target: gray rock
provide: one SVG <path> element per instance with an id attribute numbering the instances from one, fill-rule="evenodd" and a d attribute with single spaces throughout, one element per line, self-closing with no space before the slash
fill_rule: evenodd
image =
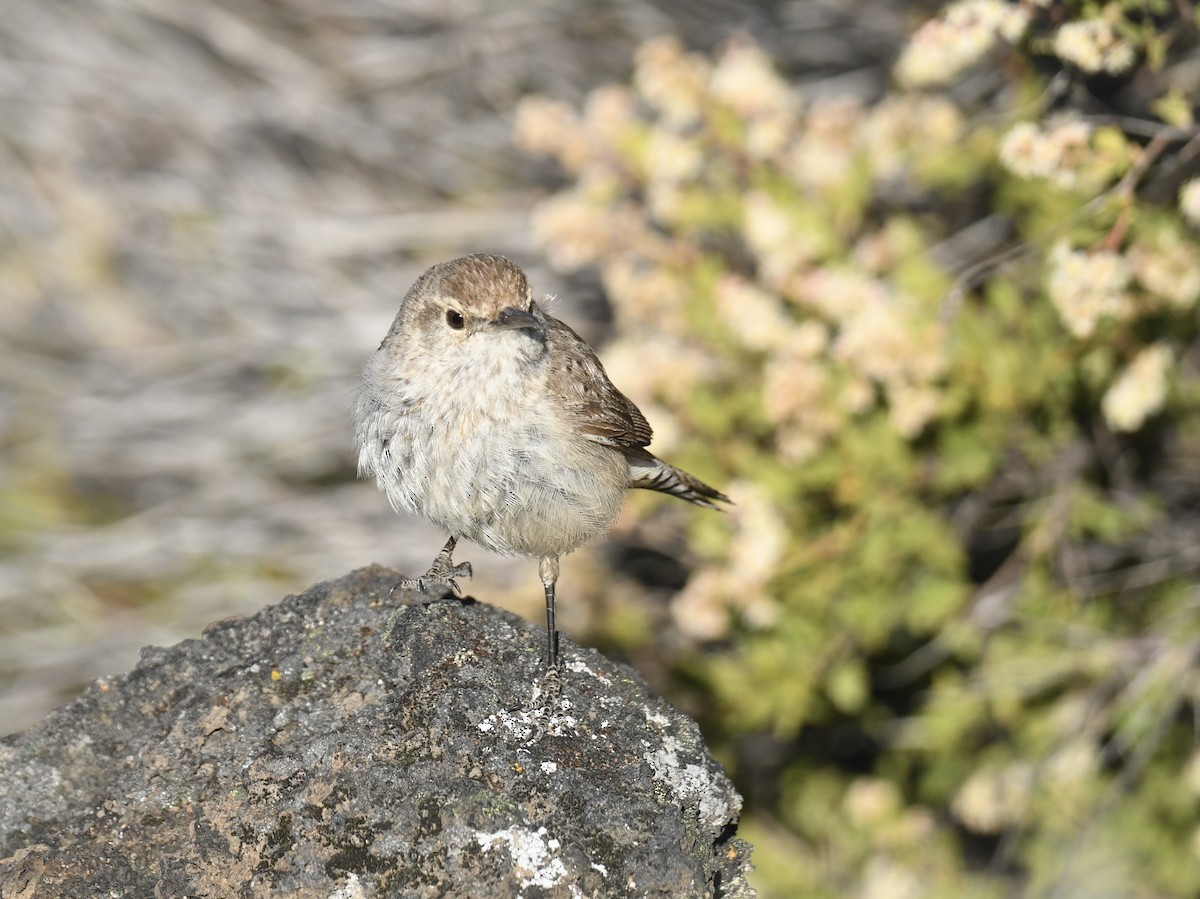
<path id="1" fill-rule="evenodd" d="M 433 897 L 748 896 L 749 846 L 734 836 L 741 799 L 703 745 L 697 726 L 651 693 L 635 672 L 564 640 L 563 704 L 552 717 L 534 707 L 533 692 L 542 668 L 542 632 L 512 614 L 482 604 L 387 594 L 398 574 L 377 565 L 316 586 L 247 618 L 224 621 L 169 649 L 147 648 L 132 673 L 96 681 L 81 698 L 31 729 L 0 741 L 0 895 L 7 897 Z"/>

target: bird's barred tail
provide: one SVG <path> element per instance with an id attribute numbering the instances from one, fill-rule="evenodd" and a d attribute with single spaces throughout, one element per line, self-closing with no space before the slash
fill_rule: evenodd
<path id="1" fill-rule="evenodd" d="M 638 456 L 629 459 L 630 469 L 630 487 L 654 490 L 672 495 L 696 504 L 719 510 L 718 502 L 731 502 L 728 497 L 689 474 L 669 464 L 646 452 L 644 457 Z"/>

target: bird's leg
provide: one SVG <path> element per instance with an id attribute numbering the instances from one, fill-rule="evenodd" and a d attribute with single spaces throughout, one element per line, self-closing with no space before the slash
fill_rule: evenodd
<path id="1" fill-rule="evenodd" d="M 455 565 L 452 560 L 452 554 L 457 542 L 457 536 L 451 535 L 442 549 L 434 559 L 428 571 L 416 579 L 406 578 L 397 583 L 391 590 L 428 592 L 430 588 L 441 585 L 449 587 L 456 596 L 461 596 L 462 592 L 456 578 L 472 576 L 472 566 L 468 561 Z"/>
<path id="2" fill-rule="evenodd" d="M 558 635 L 555 623 L 555 589 L 559 571 L 559 560 L 557 555 L 548 555 L 541 558 L 539 566 L 539 573 L 545 590 L 547 630 L 547 667 L 543 683 L 543 694 L 548 705 L 553 704 L 557 699 L 559 687 L 559 668 Z"/>

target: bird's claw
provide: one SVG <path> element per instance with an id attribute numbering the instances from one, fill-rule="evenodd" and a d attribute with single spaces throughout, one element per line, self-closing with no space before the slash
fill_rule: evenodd
<path id="1" fill-rule="evenodd" d="M 462 598 L 463 592 L 456 578 L 472 578 L 472 565 L 468 562 L 453 564 L 448 553 L 440 553 L 426 572 L 417 578 L 407 578 L 398 582 L 390 589 L 389 598 L 397 591 L 414 591 L 426 594 L 431 593 L 436 587 L 448 587 L 456 597 Z"/>

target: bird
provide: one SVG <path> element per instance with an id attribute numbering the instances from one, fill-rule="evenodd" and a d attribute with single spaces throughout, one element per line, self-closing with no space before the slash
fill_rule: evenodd
<path id="1" fill-rule="evenodd" d="M 432 265 L 408 290 L 386 336 L 366 363 L 353 408 L 359 477 L 373 478 L 395 511 L 419 514 L 448 533 L 448 540 L 423 576 L 398 582 L 397 589 L 425 591 L 447 587 L 461 597 L 458 578 L 472 576 L 471 564 L 452 562 L 458 540 L 465 538 L 497 554 L 537 559 L 545 597 L 547 640 L 547 678 L 557 678 L 560 663 L 554 604 L 561 557 L 609 530 L 631 488 L 658 491 L 713 510 L 730 501 L 727 496 L 688 473 L 656 457 L 648 450 L 653 430 L 638 407 L 613 385 L 592 347 L 535 299 L 524 271 L 502 255 L 473 254 Z"/>

